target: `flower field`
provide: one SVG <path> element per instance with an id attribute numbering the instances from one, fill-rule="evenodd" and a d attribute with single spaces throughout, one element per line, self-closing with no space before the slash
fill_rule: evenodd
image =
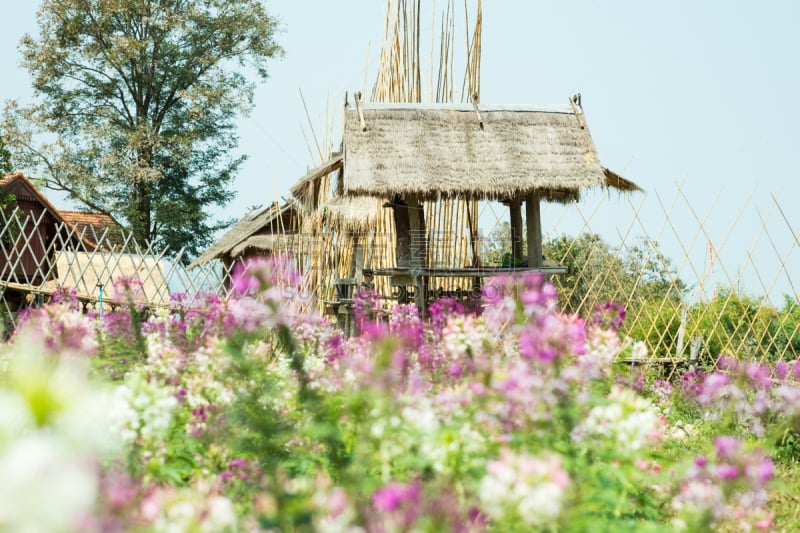
<path id="1" fill-rule="evenodd" d="M 789 531 L 798 527 L 795 462 L 800 456 L 800 364 L 791 361 L 769 366 L 726 356 L 712 372 L 694 369 L 671 382 L 615 362 L 622 355 L 644 356 L 641 344 L 618 335 L 626 312 L 614 303 L 601 307 L 587 320 L 557 311 L 555 289 L 537 275 L 494 280 L 485 286 L 482 304 L 471 310 L 452 300 L 438 300 L 423 321 L 414 306 L 398 305 L 386 313 L 374 295 L 361 293 L 355 306 L 358 335 L 346 339 L 326 318 L 296 312 L 293 276 L 273 263 L 252 263 L 234 279 L 238 296 L 232 299 L 175 297 L 171 312 L 148 314 L 137 302 L 137 285 L 121 280 L 116 295 L 130 305 L 102 314 L 83 314 L 67 292 L 42 308 L 30 310 L 10 342 L 0 347 L 0 531 L 27 532 L 220 532 L 583 531 Z"/>

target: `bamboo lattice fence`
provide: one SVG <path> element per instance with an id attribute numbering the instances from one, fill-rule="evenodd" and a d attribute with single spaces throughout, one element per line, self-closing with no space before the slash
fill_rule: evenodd
<path id="1" fill-rule="evenodd" d="M 658 363 L 671 373 L 689 366 L 712 367 L 722 354 L 761 361 L 793 360 L 800 355 L 800 295 L 795 274 L 800 266 L 800 224 L 775 195 L 749 195 L 734 212 L 729 202 L 693 201 L 680 185 L 667 193 L 586 197 L 580 203 L 547 205 L 542 216 L 546 222 L 545 251 L 549 258 L 571 267 L 569 273 L 551 278 L 559 289 L 562 310 L 588 317 L 596 306 L 612 300 L 625 307 L 627 314 L 622 333 L 648 345 L 649 359 L 630 364 Z M 46 301 L 59 286 L 74 289 L 86 309 L 98 307 L 99 283 L 106 288 L 105 306 L 117 305 L 110 287 L 120 277 L 139 279 L 143 288 L 143 299 L 153 307 L 167 306 L 172 295 L 183 293 L 192 296 L 212 292 L 228 298 L 227 274 L 218 260 L 186 271 L 181 251 L 169 257 L 168 251 L 139 246 L 128 236 L 93 235 L 89 226 L 81 233 L 63 226 L 46 242 L 36 228 L 43 220 L 0 211 L 0 314 L 7 331 L 14 327 L 20 309 Z M 505 223 L 506 211 L 484 203 L 478 217 L 484 238 Z M 447 255 L 453 240 L 438 234 L 430 255 L 434 265 L 439 253 Z M 323 241 L 327 250 L 335 250 L 340 233 L 304 240 L 307 246 Z M 26 272 L 21 271 L 22 256 L 41 250 Z M 331 254 L 327 259 L 341 269 L 349 268 L 349 254 L 338 259 Z M 375 241 L 391 238 L 384 227 L 371 229 Z M 718 212 L 736 215 L 722 223 Z M 336 289 L 331 285 L 319 289 L 330 294 Z"/>

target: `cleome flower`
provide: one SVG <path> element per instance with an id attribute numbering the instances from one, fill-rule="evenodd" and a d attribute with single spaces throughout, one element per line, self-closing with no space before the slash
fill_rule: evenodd
<path id="1" fill-rule="evenodd" d="M 482 478 L 479 488 L 479 496 L 484 512 L 494 520 L 503 523 L 513 523 L 519 520 L 532 527 L 552 523 L 560 514 L 565 492 L 570 482 L 569 476 L 562 466 L 561 456 L 553 453 L 537 456 L 515 452 L 505 447 L 501 452 L 499 459 L 488 463 L 486 476 Z"/>
<path id="2" fill-rule="evenodd" d="M 624 454 L 632 454 L 659 442 L 665 433 L 665 421 L 649 400 L 637 395 L 634 391 L 616 385 L 608 396 L 608 404 L 593 407 L 584 421 L 575 428 L 572 437 L 577 442 L 605 442 Z"/>

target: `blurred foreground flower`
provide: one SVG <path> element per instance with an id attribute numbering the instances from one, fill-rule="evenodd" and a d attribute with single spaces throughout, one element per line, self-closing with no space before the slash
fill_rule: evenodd
<path id="1" fill-rule="evenodd" d="M 561 457 L 552 453 L 537 457 L 522 453 L 516 453 L 508 449 L 503 449 L 499 460 L 492 461 L 488 463 L 486 476 L 480 482 L 479 494 L 483 509 L 490 517 L 501 524 L 514 524 L 521 520 L 526 526 L 535 527 L 554 523 L 559 516 L 565 492 L 570 482 L 570 477 L 563 468 Z"/>
<path id="2" fill-rule="evenodd" d="M 58 357 L 46 355 L 47 349 L 41 343 L 24 336 L 13 347 L 7 379 L 0 382 L 0 497 L 0 530 L 19 532 L 73 532 L 92 513 L 98 493 L 101 460 L 118 449 L 118 442 L 110 427 L 111 396 L 87 379 L 85 362 L 65 355 Z"/>

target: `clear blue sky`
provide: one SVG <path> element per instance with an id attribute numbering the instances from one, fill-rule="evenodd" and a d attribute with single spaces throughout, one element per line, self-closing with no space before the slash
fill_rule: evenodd
<path id="1" fill-rule="evenodd" d="M 800 111 L 793 98 L 800 83 L 800 2 L 789 0 L 760 1 L 678 0 L 657 2 L 637 0 L 571 1 L 483 0 L 482 103 L 565 103 L 568 96 L 580 91 L 587 119 L 602 162 L 648 190 L 648 203 L 662 193 L 668 203 L 679 182 L 701 212 L 721 194 L 710 217 L 709 228 L 723 236 L 753 187 L 767 200 L 770 192 L 778 193 L 790 218 L 800 193 L 797 159 Z M 258 91 L 253 116 L 241 121 L 241 152 L 250 156 L 236 182 L 238 197 L 224 212 L 228 216 L 242 216 L 248 207 L 288 195 L 289 187 L 313 164 L 302 134 L 309 129 L 298 91 L 303 91 L 315 126 L 320 128 L 327 111 L 339 113 L 344 92 L 362 89 L 368 52 L 370 57 L 366 78 L 370 84 L 383 31 L 385 0 L 276 0 L 265 2 L 270 13 L 282 19 L 283 31 L 278 39 L 286 51 L 286 57 L 273 63 L 270 78 Z M 30 100 L 29 79 L 18 65 L 17 43 L 24 32 L 35 32 L 34 15 L 39 2 L 0 0 L 4 32 L 0 33 L 0 101 L 12 98 Z M 630 222 L 601 219 L 597 230 L 612 234 L 623 231 Z M 433 14 L 433 1 L 423 0 L 422 12 Z M 437 13 L 445 7 L 444 0 L 435 3 Z M 800 217 L 794 216 L 794 228 L 800 227 Z"/>

